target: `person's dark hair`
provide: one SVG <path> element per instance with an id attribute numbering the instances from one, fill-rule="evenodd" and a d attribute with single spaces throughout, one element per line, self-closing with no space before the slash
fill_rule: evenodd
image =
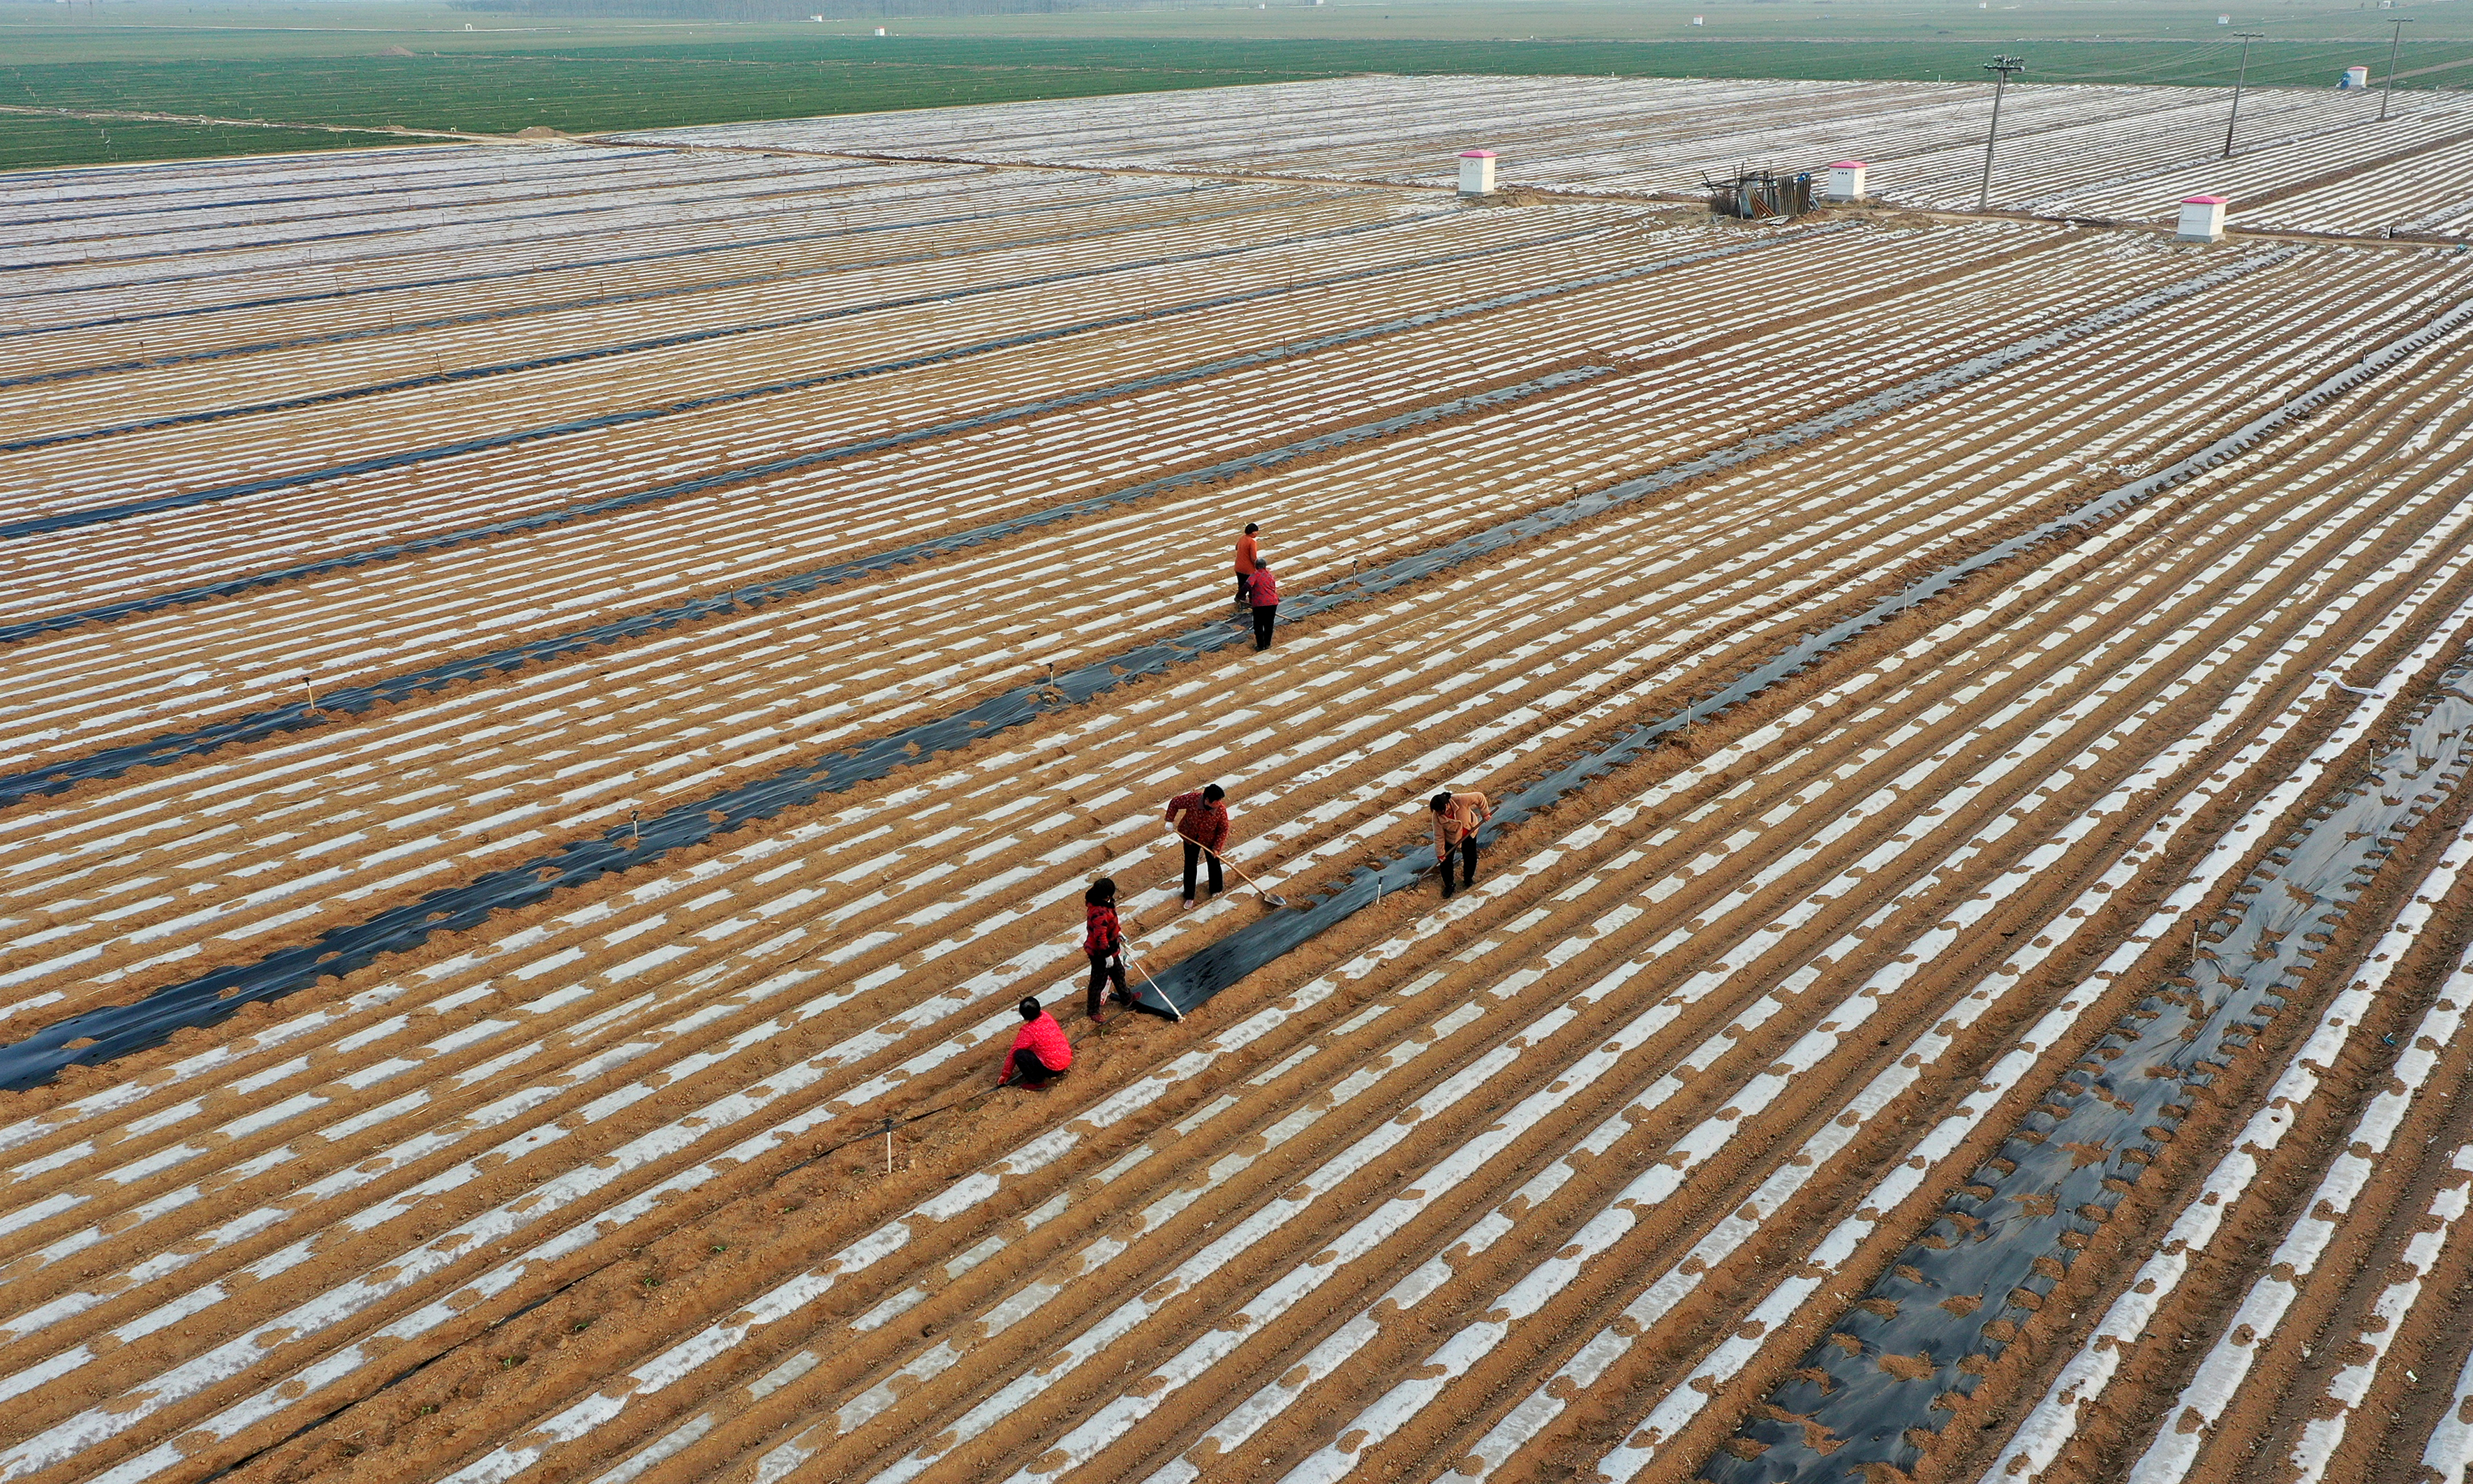
<path id="1" fill-rule="evenodd" d="M 1246 534 L 1255 534 L 1259 532 L 1259 524 L 1250 522 L 1244 528 Z"/>
<path id="2" fill-rule="evenodd" d="M 1019 1002 L 1017 1009 L 1021 1018 L 1026 1021 L 1038 1018 L 1042 1013 L 1042 1006 L 1035 997 L 1025 997 Z"/>
<path id="3" fill-rule="evenodd" d="M 1202 793 L 1203 799 L 1210 802 L 1215 802 L 1224 799 L 1225 793 L 1222 787 L 1214 783 L 1204 786 Z"/>
<path id="4" fill-rule="evenodd" d="M 1086 892 L 1086 905 L 1105 905 L 1113 903 L 1116 895 L 1116 887 L 1113 878 L 1102 878 L 1092 884 Z"/>
<path id="5" fill-rule="evenodd" d="M 1452 797 L 1449 792 L 1435 794 L 1429 801 L 1429 808 L 1434 812 L 1439 813 L 1446 812 L 1452 804 Z"/>

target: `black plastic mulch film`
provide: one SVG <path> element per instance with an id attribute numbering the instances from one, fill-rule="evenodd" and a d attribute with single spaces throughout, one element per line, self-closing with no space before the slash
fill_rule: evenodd
<path id="1" fill-rule="evenodd" d="M 1546 296 L 1604 285 L 1669 269 L 1781 245 L 1812 233 L 1778 234 L 1434 311 L 1381 322 L 951 420 L 573 506 L 82 610 L 0 626 L 1 643 L 298 581 L 350 567 L 438 551 L 496 537 L 539 530 L 716 488 L 972 431 L 985 426 L 1177 385 L 1514 305 Z M 833 373 L 826 382 L 870 375 L 1208 305 L 1187 304 L 938 352 L 927 356 Z M 781 389 L 756 388 L 661 409 L 642 416 L 665 415 Z M 1476 254 L 1521 250 L 1597 230 L 1594 228 L 1484 250 Z M 1339 279 L 1321 279 L 1232 297 L 1238 299 L 1327 286 Z M 1391 266 L 1383 272 L 1411 271 L 1473 254 L 1457 253 Z M 597 420 L 508 436 L 519 441 L 610 422 Z M 368 461 L 346 471 L 394 466 L 384 461 Z M 179 738 L 161 738 L 145 746 L 172 746 Z M 430 451 L 416 450 L 402 458 L 416 460 Z M 328 477 L 332 469 L 300 479 Z"/>
<path id="2" fill-rule="evenodd" d="M 1251 623 L 1239 618 L 1149 643 L 986 700 L 967 709 L 678 806 L 637 826 L 620 826 L 516 867 L 492 873 L 243 966 L 216 969 L 123 1006 L 106 1007 L 62 1020 L 0 1051 L 0 1089 L 35 1087 L 70 1063 L 97 1063 L 162 1041 L 175 1030 L 216 1023 L 248 1002 L 276 998 L 444 933 L 478 926 L 494 911 L 536 903 L 558 890 L 635 866 L 987 737 L 1248 638 Z M 1293 622 L 1368 600 L 1692 480 L 1745 464 L 1912 403 L 2288 258 L 2296 249 L 2248 254 L 2221 268 L 1699 458 L 1531 514 L 1283 602 L 1283 614 Z M 1629 729 L 1602 748 L 1507 796 L 1482 837 L 1488 839 L 1575 787 L 1621 765 L 1695 714 L 1707 716 L 1807 667 L 1834 646 L 2055 532 L 2107 516 L 2237 453 L 2283 420 L 2317 405 L 2473 314 L 2469 303 L 2169 468 L 1940 571 L 1799 644 L 1681 714 Z M 1336 888 L 1295 911 L 1276 913 L 1170 967 L 1136 995 L 1154 1014 L 1184 1013 L 1425 870 L 1412 850 L 1379 868 L 1359 868 Z"/>
<path id="3" fill-rule="evenodd" d="M 1973 1395 L 1982 1371 L 2035 1322 L 2037 1307 L 2187 1113 L 2191 1089 L 2206 1088 L 2302 984 L 2334 925 L 2409 832 L 2473 765 L 2473 698 L 2454 689 L 2473 669 L 2461 663 L 2442 680 L 2442 694 L 2411 723 L 2406 738 L 2271 850 L 2199 938 L 2194 922 L 2188 971 L 2158 987 L 2080 1059 L 1877 1283 L 1837 1322 L 1833 1334 L 1801 1360 L 1802 1375 L 1765 1399 L 1776 1414 L 1755 1418 L 1737 1437 L 1743 1453 L 1720 1448 L 1703 1467 L 1702 1477 L 1724 1484 L 1866 1479 L 1875 1464 L 1910 1471 L 1951 1416 L 1941 1399 Z"/>

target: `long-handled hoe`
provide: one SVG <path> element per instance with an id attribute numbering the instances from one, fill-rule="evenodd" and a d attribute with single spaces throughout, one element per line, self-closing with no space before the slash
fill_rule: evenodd
<path id="1" fill-rule="evenodd" d="M 1286 898 L 1268 891 L 1233 862 L 1207 847 L 1202 847 L 1205 851 L 1229 869 L 1246 885 L 1255 891 L 1266 905 L 1276 908 L 1283 908 L 1288 905 Z"/>
<path id="2" fill-rule="evenodd" d="M 1212 855 L 1236 875 L 1242 883 L 1256 892 L 1266 905 L 1276 908 L 1287 907 L 1289 901 L 1284 897 L 1267 891 L 1234 863 L 1204 847 L 1205 851 Z M 1159 888 L 1164 891 L 1175 889 L 1181 886 L 1181 877 L 1172 877 Z"/>
<path id="3" fill-rule="evenodd" d="M 1147 967 L 1130 934 L 1123 934 L 1124 942 L 1128 949 L 1128 954 L 1138 970 L 1141 973 L 1144 984 L 1154 992 L 1174 1021 L 1181 1022 L 1184 1017 L 1181 1011 L 1157 984 L 1154 976 Z"/>

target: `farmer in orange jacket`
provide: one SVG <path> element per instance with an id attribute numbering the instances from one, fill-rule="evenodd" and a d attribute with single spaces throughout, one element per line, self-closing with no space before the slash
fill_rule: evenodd
<path id="1" fill-rule="evenodd" d="M 1442 895 L 1447 900 L 1453 893 L 1454 848 L 1464 869 L 1462 885 L 1473 886 L 1477 855 L 1477 830 L 1491 817 L 1490 802 L 1481 791 L 1438 793 L 1429 800 L 1429 811 L 1434 815 L 1435 848 L 1442 879 Z"/>
<path id="2" fill-rule="evenodd" d="M 1257 523 L 1248 523 L 1236 542 L 1234 563 L 1236 582 L 1236 605 L 1242 609 L 1252 605 L 1252 579 L 1259 563 L 1259 550 L 1257 537 L 1260 528 Z"/>
<path id="3" fill-rule="evenodd" d="M 1167 802 L 1164 817 L 1170 828 L 1180 836 L 1184 846 L 1183 910 L 1194 906 L 1197 869 L 1201 856 L 1209 855 L 1209 889 L 1214 897 L 1224 889 L 1221 860 L 1230 833 L 1229 812 L 1223 803 L 1224 790 L 1215 783 L 1179 795 Z"/>

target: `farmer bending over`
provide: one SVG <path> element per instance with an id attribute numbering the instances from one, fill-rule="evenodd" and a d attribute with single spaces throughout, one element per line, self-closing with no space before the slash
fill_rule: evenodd
<path id="1" fill-rule="evenodd" d="M 1442 895 L 1447 900 L 1453 893 L 1453 849 L 1456 845 L 1464 878 L 1461 884 L 1473 887 L 1477 856 L 1477 829 L 1491 818 L 1490 804 L 1483 792 L 1470 791 L 1438 793 L 1429 800 L 1429 808 L 1434 816 L 1435 849 L 1442 880 Z"/>

